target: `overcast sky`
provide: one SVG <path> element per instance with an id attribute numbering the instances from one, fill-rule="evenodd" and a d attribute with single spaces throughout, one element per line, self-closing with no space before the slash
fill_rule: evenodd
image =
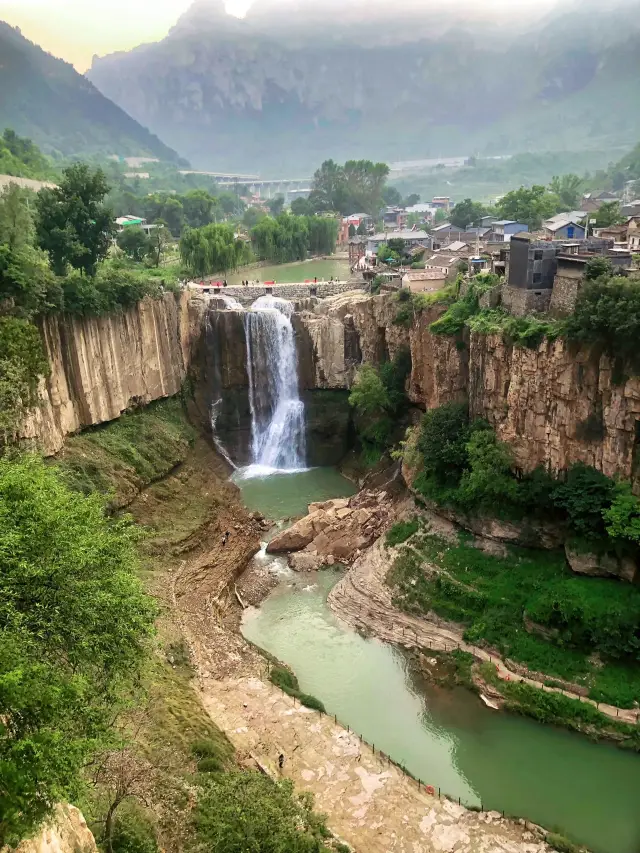
<path id="1" fill-rule="evenodd" d="M 153 41 L 163 38 L 179 17 L 191 4 L 193 0 L 0 0 L 0 19 L 14 26 L 19 26 L 25 36 L 53 54 L 73 63 L 79 71 L 86 71 L 94 54 L 102 55 L 117 50 L 129 49 L 145 41 Z M 243 16 L 252 0 L 226 0 L 227 12 Z"/>
<path id="2" fill-rule="evenodd" d="M 145 42 L 156 41 L 164 37 L 183 12 L 192 4 L 193 0 L 0 0 L 0 19 L 20 28 L 25 36 L 55 55 L 72 63 L 83 73 L 90 65 L 94 54 L 103 55 L 119 50 L 127 50 Z M 434 0 L 395 0 L 395 6 L 386 0 L 273 0 L 224 0 L 228 13 L 243 17 L 253 3 L 269 16 L 273 8 L 286 16 L 314 10 L 317 14 L 325 7 L 336 7 L 355 14 L 400 7 L 418 13 Z M 557 0 L 435 0 L 436 14 L 446 21 L 448 4 L 464 16 L 464 5 L 474 13 L 508 21 L 515 11 L 522 12 L 525 8 L 543 15 Z"/>

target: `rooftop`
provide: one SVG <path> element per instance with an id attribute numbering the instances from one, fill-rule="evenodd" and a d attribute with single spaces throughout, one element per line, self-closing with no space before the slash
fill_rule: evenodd
<path id="1" fill-rule="evenodd" d="M 555 232 L 567 226 L 571 225 L 575 226 L 579 228 L 584 228 L 580 224 L 580 222 L 575 219 L 567 218 L 555 222 L 546 226 L 549 231 Z"/>
<path id="2" fill-rule="evenodd" d="M 429 235 L 424 230 L 414 230 L 406 229 L 404 230 L 387 232 L 376 234 L 369 238 L 369 240 L 375 242 L 386 241 L 394 239 L 411 240 L 427 239 Z"/>
<path id="3" fill-rule="evenodd" d="M 443 280 L 447 277 L 442 269 L 426 269 L 424 270 L 412 270 L 405 273 L 403 278 L 413 282 L 422 281 Z"/>

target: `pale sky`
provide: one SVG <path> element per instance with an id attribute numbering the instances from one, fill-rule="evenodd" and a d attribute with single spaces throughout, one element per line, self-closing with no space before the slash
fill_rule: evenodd
<path id="1" fill-rule="evenodd" d="M 90 65 L 94 54 L 102 55 L 118 50 L 130 49 L 141 43 L 162 39 L 179 17 L 191 4 L 193 0 L 0 0 L 0 18 L 13 26 L 19 26 L 25 36 L 56 56 L 74 64 L 78 71 L 84 72 Z M 251 0 L 225 0 L 228 13 L 243 16 L 251 4 Z"/>

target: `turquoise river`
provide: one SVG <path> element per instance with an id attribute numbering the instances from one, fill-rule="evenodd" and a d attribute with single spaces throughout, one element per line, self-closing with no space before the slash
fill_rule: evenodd
<path id="1" fill-rule="evenodd" d="M 599 853 L 640 853 L 640 757 L 609 745 L 593 743 L 586 737 L 486 708 L 475 695 L 462 689 L 446 690 L 419 681 L 410 670 L 405 654 L 389 645 L 363 637 L 343 624 L 327 607 L 327 594 L 340 575 L 334 571 L 302 576 L 291 572 L 282 558 L 270 558 L 281 582 L 259 608 L 248 612 L 242 627 L 245 636 L 293 668 L 304 691 L 322 698 L 328 711 L 406 767 L 416 776 L 469 804 L 482 805 L 529 819 L 559 831 Z M 248 506 L 280 520 L 304 512 L 307 502 L 353 493 L 353 486 L 333 471 L 320 469 L 293 475 L 278 475 L 239 483 Z"/>

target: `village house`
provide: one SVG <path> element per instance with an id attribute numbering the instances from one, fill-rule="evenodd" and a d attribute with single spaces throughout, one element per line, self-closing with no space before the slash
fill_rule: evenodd
<path id="1" fill-rule="evenodd" d="M 508 241 L 516 234 L 529 231 L 528 225 L 512 220 L 499 220 L 492 223 L 490 232 L 487 239 L 491 242 L 504 242 Z"/>
<path id="2" fill-rule="evenodd" d="M 404 273 L 402 280 L 402 285 L 409 288 L 413 292 L 432 292 L 442 289 L 446 283 L 446 275 L 442 269 L 434 268 L 422 270 L 410 270 Z"/>
<path id="3" fill-rule="evenodd" d="M 640 253 L 640 215 L 631 216 L 627 224 L 627 238 L 629 250 L 633 253 Z"/>
<path id="4" fill-rule="evenodd" d="M 583 240 L 586 235 L 586 227 L 581 225 L 579 220 L 572 218 L 564 218 L 562 219 L 557 219 L 550 225 L 546 225 L 544 229 L 544 235 L 553 239 Z"/>
<path id="5" fill-rule="evenodd" d="M 391 240 L 403 240 L 407 251 L 419 246 L 429 250 L 432 245 L 432 239 L 427 232 L 419 230 L 402 230 L 400 231 L 392 231 L 375 234 L 367 239 L 367 256 L 371 257 L 377 254 L 379 247 Z"/>

